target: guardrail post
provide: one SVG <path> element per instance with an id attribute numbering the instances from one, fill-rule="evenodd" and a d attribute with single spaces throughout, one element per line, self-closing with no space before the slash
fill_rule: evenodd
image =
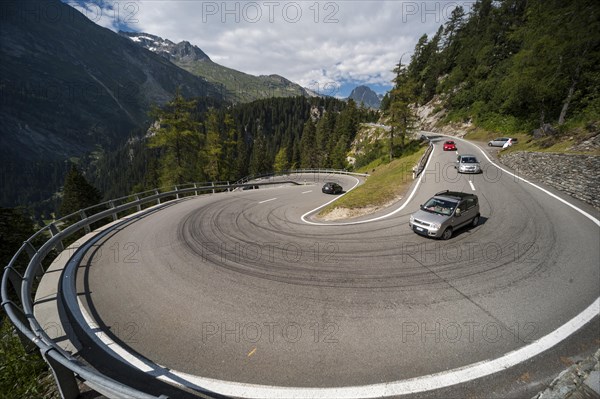
<path id="1" fill-rule="evenodd" d="M 42 354 L 47 363 L 49 364 L 55 379 L 58 388 L 62 398 L 65 399 L 75 399 L 79 397 L 80 393 L 74 373 L 59 362 L 52 358 L 48 353 L 49 352 L 56 349 L 50 348 L 45 351 Z"/>
<path id="2" fill-rule="evenodd" d="M 174 189 L 174 190 L 176 193 L 176 199 L 177 199 L 181 198 L 179 196 L 177 184 Z"/>
<path id="3" fill-rule="evenodd" d="M 113 221 L 116 221 L 118 219 L 117 214 L 118 213 L 114 212 L 113 211 L 112 216 Z M 113 201 L 111 200 L 110 199 L 109 204 L 110 208 L 113 209 L 115 208 L 115 205 Z"/>
<path id="4" fill-rule="evenodd" d="M 52 236 L 55 236 L 60 233 L 57 227 L 54 223 L 52 223 L 49 225 L 49 229 L 50 231 Z M 61 252 L 64 250 L 64 246 L 62 240 L 58 241 L 55 247 L 57 251 Z"/>
<path id="5" fill-rule="evenodd" d="M 232 190 L 228 187 L 230 186 L 230 182 L 228 180 L 227 183 L 227 187 L 228 185 L 227 192 L 230 192 Z"/>
<path id="6" fill-rule="evenodd" d="M 32 260 L 37 253 L 37 249 L 33 246 L 29 240 L 28 240 L 23 244 L 25 244 L 25 248 L 30 258 Z M 40 265 L 40 260 L 37 260 L 36 265 L 36 266 L 39 265 L 39 267 L 36 272 L 34 277 L 36 278 L 42 275 L 43 275 L 44 272 L 41 263 Z"/>
<path id="7" fill-rule="evenodd" d="M 19 300 L 22 304 L 22 296 L 21 287 L 23 276 L 11 266 L 6 266 L 3 273 L 8 273 L 8 278 L 13 288 L 16 293 Z M 23 320 L 26 322 L 26 319 Z"/>
<path id="8" fill-rule="evenodd" d="M 211 184 L 213 188 L 212 191 L 213 194 L 215 194 L 215 188 L 214 190 L 215 185 L 213 181 Z"/>
<path id="9" fill-rule="evenodd" d="M 158 189 L 156 189 L 154 190 L 156 195 L 157 195 L 158 197 L 159 193 Z M 157 205 L 161 204 L 160 198 L 157 198 Z"/>
<path id="10" fill-rule="evenodd" d="M 142 209 L 141 206 L 142 205 L 138 203 L 137 206 L 137 210 L 139 213 Z M 135 200 L 139 202 L 140 198 L 139 199 L 139 195 L 135 195 Z"/>
<path id="11" fill-rule="evenodd" d="M 79 210 L 79 214 L 81 218 L 82 221 L 86 221 L 84 220 L 87 219 L 87 216 L 84 210 Z M 89 234 L 91 231 L 89 224 L 86 223 L 84 226 L 84 230 L 86 234 Z"/>
<path id="12" fill-rule="evenodd" d="M 29 242 L 28 240 L 24 242 L 26 251 L 31 259 L 33 257 L 37 252 L 36 248 L 32 245 L 30 241 Z"/>
<path id="13" fill-rule="evenodd" d="M 196 197 L 197 195 L 198 197 L 198 191 L 197 190 L 194 191 Z M 197 183 L 194 183 L 194 188 L 196 189 L 197 187 Z"/>

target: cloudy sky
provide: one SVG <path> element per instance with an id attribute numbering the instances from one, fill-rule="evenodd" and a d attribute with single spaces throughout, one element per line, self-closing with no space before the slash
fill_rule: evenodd
<path id="1" fill-rule="evenodd" d="M 403 62 L 407 62 L 419 37 L 423 34 L 433 35 L 439 26 L 444 23 L 458 4 L 469 10 L 472 2 L 436 1 L 376 1 L 372 0 L 304 1 L 212 1 L 190 0 L 134 0 L 104 1 L 66 0 L 98 24 L 116 31 L 120 29 L 154 34 L 177 42 L 186 40 L 200 47 L 214 62 L 254 75 L 279 74 L 310 89 L 326 94 L 345 98 L 355 86 L 365 84 L 382 94 L 391 87 L 392 70 L 403 55 Z"/>

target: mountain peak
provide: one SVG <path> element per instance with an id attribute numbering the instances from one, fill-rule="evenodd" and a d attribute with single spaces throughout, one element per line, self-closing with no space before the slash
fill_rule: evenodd
<path id="1" fill-rule="evenodd" d="M 159 55 L 179 67 L 219 87 L 226 98 L 235 102 L 247 102 L 262 98 L 298 96 L 309 96 L 306 90 L 297 84 L 277 74 L 256 76 L 247 74 L 215 63 L 199 48 L 187 41 L 182 41 L 176 44 L 171 41 L 152 34 L 140 32 L 120 32 L 119 34 L 129 39 L 138 45 Z"/>
<path id="2" fill-rule="evenodd" d="M 133 32 L 119 31 L 120 35 L 128 38 L 150 51 L 154 52 L 171 61 L 187 62 L 200 61 L 210 61 L 210 58 L 201 49 L 187 41 L 182 41 L 177 44 L 167 39 L 164 39 L 158 36 L 142 32 Z"/>
<path id="3" fill-rule="evenodd" d="M 354 100 L 358 104 L 363 103 L 366 107 L 378 109 L 380 107 L 381 101 L 380 97 L 369 87 L 364 85 L 360 85 L 353 90 L 348 98 Z"/>

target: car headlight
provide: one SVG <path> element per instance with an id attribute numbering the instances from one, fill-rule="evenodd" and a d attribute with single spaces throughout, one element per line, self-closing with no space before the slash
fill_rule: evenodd
<path id="1" fill-rule="evenodd" d="M 409 219 L 409 223 L 411 224 L 414 223 L 414 217 L 411 215 Z"/>
<path id="2" fill-rule="evenodd" d="M 440 228 L 440 224 L 436 223 L 432 223 L 431 226 L 434 229 L 438 229 Z"/>

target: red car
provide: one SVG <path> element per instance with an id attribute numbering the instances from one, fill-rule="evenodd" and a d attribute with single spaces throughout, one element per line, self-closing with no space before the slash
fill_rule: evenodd
<path id="1" fill-rule="evenodd" d="M 454 141 L 446 141 L 443 146 L 443 150 L 446 151 L 456 151 L 457 149 L 455 144 Z"/>

